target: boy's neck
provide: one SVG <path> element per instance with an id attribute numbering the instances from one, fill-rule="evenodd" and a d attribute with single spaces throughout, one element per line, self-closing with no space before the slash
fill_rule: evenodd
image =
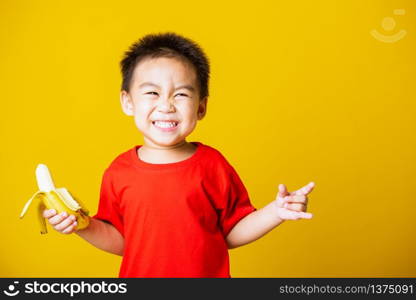
<path id="1" fill-rule="evenodd" d="M 172 163 L 181 161 L 186 159 L 192 156 L 195 152 L 197 147 L 193 144 L 186 141 L 184 141 L 175 145 L 164 147 L 159 147 L 151 145 L 145 144 L 138 149 L 137 153 L 140 159 L 141 160 L 148 163 L 159 164 Z"/>

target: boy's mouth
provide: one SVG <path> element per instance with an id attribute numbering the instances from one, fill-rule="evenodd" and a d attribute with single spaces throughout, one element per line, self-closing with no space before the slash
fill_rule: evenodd
<path id="1" fill-rule="evenodd" d="M 178 121 L 172 120 L 155 120 L 157 121 L 152 121 L 152 124 L 157 128 L 163 131 L 172 131 L 176 129 L 179 123 Z"/>

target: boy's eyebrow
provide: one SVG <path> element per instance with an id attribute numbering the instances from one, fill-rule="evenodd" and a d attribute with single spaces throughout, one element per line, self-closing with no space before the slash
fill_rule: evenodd
<path id="1" fill-rule="evenodd" d="M 181 88 L 188 89 L 190 91 L 194 92 L 195 90 L 196 89 L 192 86 L 187 84 L 183 84 L 185 85 L 181 85 L 176 88 L 176 90 L 179 89 L 183 89 Z M 160 88 L 160 86 L 154 83 L 150 82 L 144 82 L 139 85 L 139 88 L 141 88 L 145 86 L 153 86 L 159 88 Z"/>

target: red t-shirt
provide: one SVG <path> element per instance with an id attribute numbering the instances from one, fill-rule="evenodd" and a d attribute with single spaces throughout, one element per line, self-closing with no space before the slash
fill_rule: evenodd
<path id="1" fill-rule="evenodd" d="M 94 218 L 110 222 L 124 236 L 125 242 L 124 254 L 118 277 L 230 277 L 228 249 L 225 238 L 238 221 L 256 209 L 250 202 L 248 194 L 237 173 L 218 150 L 198 142 L 193 142 L 197 147 L 196 152 L 189 158 L 179 162 L 163 164 L 152 164 L 140 160 L 137 153 L 138 145 L 118 156 L 104 172 L 102 181 L 98 211 Z"/>

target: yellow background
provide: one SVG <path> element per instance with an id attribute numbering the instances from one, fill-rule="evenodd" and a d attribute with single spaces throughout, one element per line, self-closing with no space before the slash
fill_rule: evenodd
<path id="1" fill-rule="evenodd" d="M 259 208 L 274 200 L 280 183 L 285 183 L 291 192 L 314 180 L 316 188 L 310 195 L 309 211 L 315 214 L 312 220 L 288 221 L 259 240 L 230 252 L 232 277 L 393 277 L 416 276 L 415 202 L 416 172 L 415 37 L 416 1 L 204 1 L 28 1 L 2 0 L 0 4 L 1 166 L 1 224 L 0 277 L 117 277 L 121 257 L 98 250 L 76 235 L 61 235 L 49 227 L 49 235 L 40 236 L 34 206 L 22 221 L 18 217 L 25 202 L 37 189 L 34 172 L 38 163 L 48 164 L 58 187 L 65 186 L 86 203 L 92 213 L 96 212 L 102 173 L 115 156 L 143 141 L 132 119 L 122 113 L 119 102 L 120 73 L 118 64 L 123 53 L 131 43 L 147 33 L 173 31 L 194 39 L 208 54 L 212 68 L 208 114 L 187 141 L 200 141 L 219 149 L 236 169 L 249 191 L 253 204 Z M 370 35 L 372 28 L 386 35 L 405 29 L 408 33 L 403 39 L 394 43 L 381 42 Z M 393 17 L 396 22 L 394 30 L 388 32 L 380 26 L 384 17 Z M 393 15 L 393 9 L 405 9 L 405 15 Z"/>

